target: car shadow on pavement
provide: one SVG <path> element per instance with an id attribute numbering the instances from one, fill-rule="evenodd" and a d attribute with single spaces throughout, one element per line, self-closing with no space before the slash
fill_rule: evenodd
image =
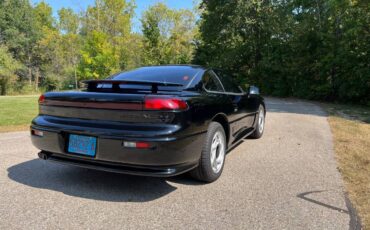
<path id="1" fill-rule="evenodd" d="M 8 177 L 12 180 L 25 185 L 36 188 L 46 189 L 63 193 L 67 195 L 96 200 L 100 200 L 114 202 L 145 202 L 157 199 L 166 195 L 177 189 L 177 188 L 169 184 L 166 179 L 160 178 L 132 176 L 128 175 L 99 171 L 81 168 L 62 165 L 35 159 L 12 166 L 8 168 Z M 185 179 L 180 179 L 179 184 L 182 180 L 187 181 Z"/>

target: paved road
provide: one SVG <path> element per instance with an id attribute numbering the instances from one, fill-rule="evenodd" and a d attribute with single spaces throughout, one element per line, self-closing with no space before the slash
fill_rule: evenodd
<path id="1" fill-rule="evenodd" d="M 128 176 L 60 165 L 36 159 L 37 150 L 31 144 L 28 132 L 21 132 L 0 134 L 0 229 L 21 229 L 25 228 L 40 229 L 68 228 L 155 229 L 169 228 L 174 229 L 349 229 L 350 217 L 343 192 L 342 181 L 336 167 L 330 130 L 324 113 L 319 107 L 305 102 L 289 100 L 267 99 L 268 110 L 265 134 L 262 139 L 256 140 L 247 139 L 227 155 L 226 164 L 222 177 L 213 184 L 199 184 L 184 176 L 168 179 Z"/>

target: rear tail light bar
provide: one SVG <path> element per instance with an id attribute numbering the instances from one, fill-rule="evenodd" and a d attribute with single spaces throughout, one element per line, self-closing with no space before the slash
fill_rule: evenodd
<path id="1" fill-rule="evenodd" d="M 189 109 L 186 101 L 175 97 L 166 97 L 150 96 L 146 96 L 143 103 L 139 102 L 101 102 L 83 101 L 85 102 L 79 101 L 72 101 L 50 100 L 46 99 L 44 95 L 41 95 L 38 101 L 40 105 L 60 106 L 69 107 L 89 108 L 106 109 L 131 110 L 153 110 L 164 111 L 179 110 L 181 111 Z"/>

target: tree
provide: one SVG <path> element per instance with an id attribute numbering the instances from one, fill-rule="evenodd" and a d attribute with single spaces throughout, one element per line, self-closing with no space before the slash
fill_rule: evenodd
<path id="1" fill-rule="evenodd" d="M 11 53 L 9 53 L 7 47 L 3 46 L 5 45 L 0 45 L 0 95 L 6 95 L 6 93 L 10 83 L 15 80 L 16 76 L 16 71 L 21 69 L 22 65 L 12 57 Z"/>
<path id="2" fill-rule="evenodd" d="M 105 41 L 109 38 L 105 33 L 96 31 L 92 31 L 87 37 L 84 45 L 81 52 L 81 61 L 78 68 L 80 79 L 97 79 L 106 77 L 113 73 L 118 71 L 119 57 L 114 51 L 113 45 Z"/>
<path id="3" fill-rule="evenodd" d="M 133 1 L 128 2 L 123 0 L 96 0 L 95 5 L 87 8 L 83 21 L 83 25 L 81 31 L 86 39 L 86 43 L 81 52 L 82 54 L 82 58 L 79 67 L 79 73 L 83 74 L 82 78 L 90 77 L 97 78 L 102 78 L 115 71 L 125 69 L 127 68 L 128 56 L 126 47 L 130 38 L 131 20 L 133 16 L 133 11 L 135 6 Z M 103 61 L 109 59 L 112 63 L 103 63 Z"/>
<path id="4" fill-rule="evenodd" d="M 214 1 L 204 1 L 201 5 L 203 9 L 202 19 L 200 27 L 201 35 L 201 42 L 198 47 L 198 53 L 196 61 L 207 65 L 218 66 L 230 70 L 243 69 L 247 70 L 258 66 L 263 57 L 262 51 L 270 36 L 269 23 L 269 16 L 271 15 L 272 7 L 269 1 L 264 0 L 250 1 L 231 0 L 224 4 L 220 1 L 212 0 Z"/>
<path id="5" fill-rule="evenodd" d="M 231 0 L 226 2 L 218 0 L 204 0 L 201 5 L 202 11 L 200 27 L 200 38 L 197 45 L 196 63 L 220 67 L 238 73 L 240 81 L 259 85 L 264 93 L 279 96 L 292 96 L 311 99 L 336 100 L 367 103 L 370 99 L 369 48 L 369 24 L 370 18 L 369 5 L 362 1 L 341 0 L 337 1 L 313 0 L 296 0 L 274 1 L 261 0 L 251 1 Z"/>
<path id="6" fill-rule="evenodd" d="M 73 85 L 77 88 L 77 66 L 80 60 L 81 40 L 81 36 L 79 35 L 80 21 L 79 16 L 70 9 L 63 8 L 58 11 L 58 20 L 56 20 L 52 17 L 50 9 L 49 11 L 45 4 L 41 7 L 35 7 L 36 14 L 43 16 L 43 20 L 38 20 L 40 26 L 42 27 L 43 35 L 37 43 L 42 79 L 43 81 L 41 85 L 47 89 L 58 89 L 61 87 Z M 49 18 L 49 20 L 45 20 L 45 18 Z M 46 22 L 53 22 L 51 23 L 44 23 Z"/>
<path id="7" fill-rule="evenodd" d="M 4 0 L 0 2 L 0 34 L 1 42 L 7 46 L 15 59 L 23 63 L 27 68 L 27 73 L 19 73 L 22 78 L 28 77 L 30 85 L 32 82 L 32 69 L 35 65 L 34 60 L 35 55 L 37 55 L 35 48 L 37 42 L 41 36 L 41 31 L 37 24 L 35 15 L 33 9 L 27 0 Z"/>
<path id="8" fill-rule="evenodd" d="M 73 70 L 73 76 L 75 88 L 78 88 L 78 83 L 77 68 L 80 61 L 81 40 L 82 40 L 80 35 L 79 30 L 81 26 L 81 21 L 79 16 L 70 9 L 63 8 L 58 11 L 59 19 L 59 27 L 63 34 L 61 40 L 61 47 L 63 51 L 63 58 L 66 62 L 66 67 L 65 69 L 67 73 L 69 68 Z"/>
<path id="9" fill-rule="evenodd" d="M 80 19 L 78 15 L 70 8 L 61 8 L 58 12 L 59 19 L 58 23 L 58 27 L 61 32 L 65 34 L 78 34 L 80 26 Z"/>
<path id="10" fill-rule="evenodd" d="M 40 28 L 45 27 L 49 29 L 55 29 L 55 20 L 52 15 L 52 10 L 51 6 L 46 3 L 42 1 L 41 0 L 33 9 L 34 13 L 36 22 Z"/>
<path id="11" fill-rule="evenodd" d="M 119 61 L 120 61 L 119 65 L 121 70 L 128 70 L 142 66 L 144 62 L 143 57 L 144 59 L 143 54 L 144 48 L 142 35 L 137 33 L 132 33 L 122 42 L 120 51 L 121 51 L 120 57 Z"/>
<path id="12" fill-rule="evenodd" d="M 141 20 L 142 24 L 142 30 L 144 38 L 144 63 L 149 65 L 160 64 L 171 64 L 188 63 L 192 61 L 194 46 L 194 37 L 197 31 L 195 16 L 190 10 L 172 10 L 162 3 L 157 3 L 144 12 L 143 17 Z"/>
<path id="13" fill-rule="evenodd" d="M 129 34 L 131 30 L 131 20 L 134 12 L 133 11 L 135 7 L 134 1 L 118 0 L 95 0 L 95 6 L 89 6 L 86 11 L 84 23 L 84 29 L 87 34 L 90 31 L 95 31 L 102 32 L 108 35 L 110 40 L 113 41 L 115 36 L 125 36 Z"/>
<path id="14" fill-rule="evenodd" d="M 55 20 L 52 15 L 52 9 L 49 5 L 44 2 L 39 2 L 33 9 L 35 17 L 35 21 L 38 29 L 40 30 L 41 34 L 39 38 L 34 47 L 34 54 L 32 58 L 35 86 L 35 88 L 37 91 L 40 83 L 40 77 L 46 77 L 45 74 L 47 70 L 55 56 L 52 52 L 47 52 L 50 51 L 46 45 L 45 40 L 49 39 L 51 34 L 56 39 L 58 35 L 58 31 L 55 27 Z"/>

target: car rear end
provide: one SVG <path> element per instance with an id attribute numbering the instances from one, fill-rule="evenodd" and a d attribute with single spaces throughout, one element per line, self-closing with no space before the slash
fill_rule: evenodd
<path id="1" fill-rule="evenodd" d="M 193 112 L 191 107 L 190 96 L 181 90 L 175 90 L 174 86 L 161 82 L 143 82 L 149 87 L 141 87 L 139 82 L 134 82 L 135 86 L 130 86 L 130 81 L 120 81 L 110 80 L 88 82 L 87 91 L 75 92 L 53 92 L 42 95 L 39 100 L 39 115 L 32 121 L 31 130 L 32 143 L 40 150 L 39 157 L 43 159 L 95 169 L 139 175 L 162 176 L 170 176 L 183 173 L 197 166 L 203 141 L 206 133 L 198 130 L 191 121 Z M 168 85 L 170 89 L 164 90 Z"/>

